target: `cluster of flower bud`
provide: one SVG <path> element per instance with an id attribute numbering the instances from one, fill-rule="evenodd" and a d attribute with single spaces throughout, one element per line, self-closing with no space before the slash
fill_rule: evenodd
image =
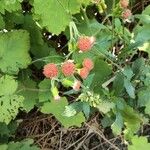
<path id="1" fill-rule="evenodd" d="M 90 103 L 88 104 L 92 107 L 96 107 L 100 104 L 102 100 L 100 99 L 100 95 L 96 94 L 92 93 L 94 92 L 89 92 L 88 90 L 88 92 L 80 94 L 77 100 L 81 100 L 79 101 Z"/>

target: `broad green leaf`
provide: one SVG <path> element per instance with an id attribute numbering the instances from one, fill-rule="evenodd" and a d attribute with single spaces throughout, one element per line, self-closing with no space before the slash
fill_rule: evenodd
<path id="1" fill-rule="evenodd" d="M 132 67 L 132 69 L 135 75 L 139 74 L 140 73 L 141 74 L 144 68 L 145 64 L 144 59 L 142 58 L 138 58 L 140 59 L 137 59 L 133 62 Z"/>
<path id="2" fill-rule="evenodd" d="M 101 121 L 102 125 L 104 128 L 109 127 L 113 124 L 114 120 L 110 117 L 106 115 L 105 115 L 103 119 Z"/>
<path id="3" fill-rule="evenodd" d="M 23 16 L 23 29 L 27 30 L 30 34 L 30 44 L 31 42 L 30 50 L 33 55 L 33 63 L 39 70 L 44 65 L 51 62 L 56 63 L 61 63 L 63 61 L 62 57 L 58 54 L 56 53 L 55 49 L 49 46 L 48 45 L 43 39 L 43 37 L 41 29 L 37 26 L 35 21 L 33 20 L 32 16 L 27 14 L 28 15 Z M 16 18 L 16 16 L 13 17 Z M 11 19 L 10 17 L 9 21 Z M 15 19 L 11 20 L 14 21 L 14 20 Z M 15 23 L 16 25 L 16 22 Z"/>
<path id="4" fill-rule="evenodd" d="M 86 21 L 84 21 L 86 20 L 82 18 L 84 17 L 80 15 L 82 14 L 78 14 L 77 16 L 76 14 L 76 18 L 77 18 L 79 23 L 77 24 L 76 24 L 78 29 L 81 34 L 86 34 L 84 35 L 91 36 L 96 35 L 96 38 L 100 36 L 101 32 L 103 32 L 104 29 L 107 29 L 107 27 L 102 24 L 99 23 L 99 21 L 98 23 L 96 19 L 90 20 L 88 21 L 88 25 Z"/>
<path id="5" fill-rule="evenodd" d="M 65 109 L 62 115 L 66 117 L 70 117 L 75 116 L 77 112 L 76 112 L 75 108 L 72 107 L 72 105 L 67 105 L 69 106 L 65 106 Z"/>
<path id="6" fill-rule="evenodd" d="M 20 81 L 19 84 L 19 88 L 18 90 L 22 91 L 18 93 L 24 97 L 23 108 L 24 109 L 28 112 L 35 107 L 33 106 L 37 104 L 36 103 L 38 98 L 38 88 L 36 86 L 36 82 L 35 82 L 32 80 L 28 78 L 29 79 L 23 80 L 25 81 Z"/>
<path id="7" fill-rule="evenodd" d="M 131 81 L 131 79 L 133 76 L 134 75 L 132 69 L 128 66 L 127 65 L 124 69 L 123 73 L 129 81 L 130 79 Z"/>
<path id="8" fill-rule="evenodd" d="M 138 131 L 140 127 L 140 123 L 142 122 L 142 119 L 139 113 L 134 110 L 133 109 L 133 108 L 125 104 L 123 105 L 125 105 L 123 110 L 120 111 L 121 114 L 123 118 L 125 126 L 126 126 L 126 129 L 124 130 L 125 138 L 127 139 L 131 139 L 134 134 Z"/>
<path id="9" fill-rule="evenodd" d="M 0 122 L 5 122 L 7 124 L 13 119 L 15 118 L 18 113 L 18 109 L 23 106 L 23 102 L 24 98 L 22 96 L 18 95 L 15 94 L 16 90 L 18 86 L 17 82 L 13 79 L 13 77 L 6 75 L 7 76 L 2 76 L 0 79 L 0 104 L 1 102 L 0 108 L 1 112 L 0 110 Z"/>
<path id="10" fill-rule="evenodd" d="M 132 145 L 130 145 L 128 146 L 128 150 L 149 150 L 150 148 L 150 143 L 148 143 L 148 141 L 146 137 L 142 137 L 141 135 L 141 137 L 135 136 L 132 138 Z"/>
<path id="11" fill-rule="evenodd" d="M 126 91 L 129 95 L 131 98 L 135 99 L 135 89 L 131 82 L 127 79 L 125 77 L 124 82 L 124 86 L 126 90 Z"/>
<path id="12" fill-rule="evenodd" d="M 143 12 L 141 12 L 143 13 L 139 15 L 135 15 L 136 18 L 140 19 L 140 23 L 146 24 L 150 24 L 150 6 L 147 6 Z"/>
<path id="13" fill-rule="evenodd" d="M 20 3 L 24 0 L 1 0 L 0 3 L 0 13 L 5 14 L 5 11 L 11 12 L 21 10 L 21 4 Z"/>
<path id="14" fill-rule="evenodd" d="M 104 113 L 104 114 L 108 113 L 111 109 L 113 109 L 115 105 L 113 104 L 115 103 L 104 101 L 103 101 L 97 106 L 96 106 L 100 112 Z"/>
<path id="15" fill-rule="evenodd" d="M 52 99 L 52 95 L 50 90 L 51 88 L 51 80 L 49 79 L 44 79 L 44 80 L 40 82 L 39 87 L 39 93 L 38 94 L 39 98 L 39 102 L 44 102 L 48 101 Z"/>
<path id="16" fill-rule="evenodd" d="M 140 43 L 139 47 L 138 47 L 140 51 L 145 51 L 149 53 L 150 56 L 150 49 L 149 51 L 150 43 L 150 27 L 148 23 L 147 25 L 143 25 L 141 28 L 141 26 L 137 26 L 135 29 L 134 33 L 135 35 L 135 41 L 136 43 Z"/>
<path id="17" fill-rule="evenodd" d="M 146 114 L 150 115 L 150 100 L 146 105 L 145 112 Z"/>
<path id="18" fill-rule="evenodd" d="M 142 26 L 138 27 L 137 28 L 137 32 L 136 30 L 137 34 L 135 37 L 135 42 L 142 42 L 143 44 L 148 41 L 150 40 L 150 29 L 149 31 L 150 27 L 149 25 L 143 25 L 145 26 L 140 27 Z"/>
<path id="19" fill-rule="evenodd" d="M 9 95 L 11 95 L 17 90 L 18 84 L 16 80 L 13 80 L 15 79 L 11 76 L 5 75 L 7 76 L 2 76 L 0 79 L 0 96 Z"/>
<path id="20" fill-rule="evenodd" d="M 8 145 L 6 144 L 0 144 L 0 149 L 3 150 L 8 150 Z"/>
<path id="21" fill-rule="evenodd" d="M 150 24 L 150 15 L 145 14 L 141 14 L 139 15 L 135 15 L 135 19 L 136 18 L 140 19 L 140 22 L 144 24 Z"/>
<path id="22" fill-rule="evenodd" d="M 3 105 L 0 105 L 0 122 L 5 122 L 7 124 L 13 119 L 15 118 L 18 113 L 18 109 L 23 106 L 23 102 L 24 98 L 22 96 L 14 95 L 8 95 L 4 96 L 0 98 L 0 103 Z"/>
<path id="23" fill-rule="evenodd" d="M 148 5 L 144 10 L 142 13 L 142 14 L 149 15 L 150 15 L 150 5 Z"/>
<path id="24" fill-rule="evenodd" d="M 31 59 L 28 52 L 29 50 L 29 35 L 26 31 L 22 30 L 15 30 L 17 31 L 13 31 L 5 33 L 0 33 L 0 68 L 2 72 L 12 74 L 17 74 L 19 70 L 20 69 L 27 68 L 27 67 L 30 63 Z"/>
<path id="25" fill-rule="evenodd" d="M 120 113 L 117 113 L 116 116 L 115 122 L 111 125 L 111 129 L 112 129 L 114 134 L 116 135 L 120 135 L 123 127 L 124 126 L 123 119 Z"/>
<path id="26" fill-rule="evenodd" d="M 85 120 L 84 116 L 82 112 L 80 112 L 74 116 L 70 117 L 63 116 L 63 113 L 65 109 L 65 106 L 69 106 L 68 105 L 67 99 L 63 97 L 63 99 L 62 97 L 59 101 L 51 100 L 51 102 L 48 102 L 44 103 L 44 104 L 41 109 L 41 112 L 48 114 L 50 113 L 54 115 L 63 126 L 67 128 L 72 126 L 76 126 L 80 127 L 81 126 L 81 122 L 82 124 Z"/>
<path id="27" fill-rule="evenodd" d="M 84 86 L 90 87 L 91 85 L 95 74 L 93 73 L 94 74 L 90 74 L 83 82 Z"/>
<path id="28" fill-rule="evenodd" d="M 89 117 L 90 115 L 90 105 L 88 103 L 84 102 L 83 101 L 83 105 L 82 108 L 83 106 L 82 110 L 83 108 L 83 112 L 88 120 Z"/>
<path id="29" fill-rule="evenodd" d="M 97 59 L 95 63 L 94 69 L 93 70 L 91 74 L 93 73 L 95 74 L 93 78 L 93 81 L 90 87 L 90 89 L 94 90 L 94 92 L 99 93 L 100 93 L 100 92 L 102 88 L 102 83 L 106 81 L 108 77 L 111 73 L 111 66 L 107 65 L 109 64 L 104 61 L 100 59 Z"/>
<path id="30" fill-rule="evenodd" d="M 85 5 L 87 5 L 92 1 L 90 0 L 76 0 Z"/>
<path id="31" fill-rule="evenodd" d="M 40 148 L 38 148 L 38 147 L 34 145 L 34 141 L 31 139 L 25 139 L 25 140 L 18 142 L 12 142 L 8 143 L 8 149 L 6 150 L 40 150 Z"/>
<path id="32" fill-rule="evenodd" d="M 92 58 L 90 59 L 95 60 L 96 55 L 95 54 L 93 50 L 89 50 L 91 51 L 84 53 L 74 52 L 72 56 L 72 57 L 75 62 L 75 63 L 79 63 L 82 64 L 83 60 L 86 58 Z"/>
<path id="33" fill-rule="evenodd" d="M 114 81 L 113 82 L 113 86 L 114 94 L 118 96 L 121 95 L 124 89 L 124 75 L 123 74 L 119 72 L 120 73 L 117 73 Z"/>
<path id="34" fill-rule="evenodd" d="M 8 142 L 11 135 L 14 135 L 18 126 L 17 127 L 17 122 L 15 121 L 10 122 L 7 126 L 5 123 L 1 123 L 0 121 L 0 132 L 1 130 L 0 135 L 0 143 Z"/>
<path id="35" fill-rule="evenodd" d="M 138 105 L 139 107 L 146 106 L 150 101 L 150 88 L 148 88 L 141 90 L 138 94 Z"/>
<path id="36" fill-rule="evenodd" d="M 74 14 L 79 12 L 80 11 L 80 7 L 81 3 L 80 3 L 76 0 L 58 0 L 60 1 L 52 0 L 45 0 L 43 1 L 39 0 L 35 0 L 33 4 L 34 8 L 34 12 L 35 16 L 34 15 L 35 20 L 39 20 L 39 24 L 43 27 L 45 27 L 51 32 L 58 35 L 60 32 L 65 30 L 66 26 L 68 26 L 70 21 L 71 21 L 71 14 Z"/>

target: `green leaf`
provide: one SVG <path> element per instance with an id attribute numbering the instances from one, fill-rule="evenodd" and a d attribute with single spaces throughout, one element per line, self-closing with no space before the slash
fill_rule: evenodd
<path id="1" fill-rule="evenodd" d="M 17 74 L 19 70 L 20 69 L 27 68 L 27 67 L 30 63 L 31 59 L 28 52 L 29 50 L 29 35 L 26 31 L 22 30 L 18 30 L 14 31 L 5 33 L 0 33 L 0 69 L 3 71 L 1 72 L 12 74 Z"/>
<path id="2" fill-rule="evenodd" d="M 150 15 L 150 5 L 148 5 L 144 10 L 142 13 L 142 14 L 149 15 Z"/>
<path id="3" fill-rule="evenodd" d="M 135 89 L 131 82 L 127 79 L 125 77 L 124 82 L 124 86 L 127 92 L 131 98 L 135 99 Z"/>
<path id="4" fill-rule="evenodd" d="M 35 0 L 34 3 L 33 2 L 35 17 L 34 15 L 35 20 L 39 20 L 39 24 L 43 27 L 45 27 L 51 32 L 58 35 L 60 32 L 65 30 L 66 26 L 68 26 L 70 21 L 71 21 L 71 14 L 74 14 L 79 12 L 80 11 L 80 7 L 81 3 L 80 3 L 76 0 L 58 0 L 60 1 L 52 0 L 45 0 L 43 1 L 39 0 Z M 57 21 L 57 25 L 56 23 Z"/>
<path id="5" fill-rule="evenodd" d="M 123 119 L 120 113 L 117 113 L 116 116 L 115 122 L 111 125 L 111 129 L 112 129 L 114 134 L 116 135 L 120 135 L 122 131 L 122 129 L 124 125 Z"/>
<path id="6" fill-rule="evenodd" d="M 132 145 L 130 145 L 128 146 L 128 150 L 149 150 L 150 148 L 150 143 L 148 143 L 148 141 L 146 137 L 142 137 L 141 135 L 141 137 L 135 136 L 132 138 Z"/>
<path id="7" fill-rule="evenodd" d="M 135 43 L 140 43 L 139 47 L 138 47 L 140 51 L 145 51 L 149 53 L 150 56 L 150 49 L 149 51 L 150 43 L 150 27 L 148 23 L 147 25 L 139 26 L 136 27 L 134 32 L 135 36 Z"/>
<path id="8" fill-rule="evenodd" d="M 75 109 L 72 105 L 67 105 L 69 106 L 65 106 L 65 109 L 62 115 L 66 117 L 71 117 L 75 115 L 77 114 L 75 113 L 77 113 Z"/>
<path id="9" fill-rule="evenodd" d="M 70 117 L 67 117 L 63 116 L 63 113 L 65 109 L 65 106 L 69 106 L 68 105 L 67 99 L 63 97 L 64 98 L 60 98 L 62 99 L 58 101 L 52 100 L 50 101 L 52 102 L 48 102 L 44 103 L 44 105 L 42 107 L 41 112 L 48 114 L 50 113 L 54 115 L 63 126 L 67 128 L 72 126 L 76 126 L 80 127 L 81 126 L 81 122 L 82 124 L 85 120 L 84 116 L 82 112 L 80 112 L 74 116 Z"/>
<path id="10" fill-rule="evenodd" d="M 5 14 L 5 11 L 11 12 L 21 10 L 21 6 L 20 2 L 24 1 L 22 0 L 1 0 L 0 4 L 1 2 L 0 8 L 0 12 L 3 14 Z"/>
<path id="11" fill-rule="evenodd" d="M 146 105 L 145 112 L 146 114 L 150 115 L 150 100 Z"/>
<path id="12" fill-rule="evenodd" d="M 104 113 L 104 114 L 108 113 L 111 109 L 113 109 L 115 105 L 113 104 L 115 103 L 104 101 L 103 101 L 97 106 L 96 106 L 100 112 Z"/>
<path id="13" fill-rule="evenodd" d="M 131 79 L 133 76 L 134 75 L 132 69 L 128 66 L 127 65 L 124 69 L 123 73 L 129 81 L 130 79 L 131 81 Z"/>
<path id="14" fill-rule="evenodd" d="M 83 111 L 84 115 L 85 113 L 86 118 L 89 118 L 90 114 L 90 106 L 87 102 L 83 102 L 83 107 L 82 105 L 83 109 L 82 107 Z"/>
<path id="15" fill-rule="evenodd" d="M 51 88 L 51 80 L 49 79 L 44 79 L 44 80 L 40 82 L 39 87 L 39 95 L 38 93 L 39 98 L 39 102 L 45 102 L 51 100 L 53 97 L 50 90 Z"/>
<path id="16" fill-rule="evenodd" d="M 11 95 L 17 90 L 18 86 L 18 84 L 16 80 L 13 80 L 15 79 L 11 76 L 5 75 L 7 76 L 2 76 L 0 79 L 0 97 L 6 95 Z"/>
<path id="17" fill-rule="evenodd" d="M 119 72 L 118 74 L 117 72 L 115 79 L 113 83 L 113 86 L 114 94 L 118 96 L 121 95 L 122 91 L 123 93 L 124 87 L 124 75 L 123 74 Z"/>
<path id="18" fill-rule="evenodd" d="M 12 142 L 8 143 L 8 147 L 7 150 L 39 150 L 41 149 L 36 146 L 32 144 L 35 142 L 31 139 L 26 139 L 20 142 Z"/>
<path id="19" fill-rule="evenodd" d="M 85 53 L 74 52 L 72 56 L 72 57 L 75 62 L 75 63 L 79 63 L 82 64 L 83 60 L 86 58 L 91 58 L 93 61 L 95 59 L 96 55 L 95 55 L 93 50 L 91 50 Z"/>
<path id="20" fill-rule="evenodd" d="M 5 27 L 5 23 L 1 14 L 0 15 L 0 29 L 3 29 Z"/>
<path id="21" fill-rule="evenodd" d="M 17 127 L 17 122 L 15 121 L 10 122 L 7 126 L 5 123 L 1 123 L 0 121 L 0 132 L 1 130 L 0 135 L 0 143 L 8 142 L 10 138 L 10 136 L 14 135 L 18 126 Z"/>
<path id="22" fill-rule="evenodd" d="M 103 127 L 105 128 L 111 126 L 113 124 L 114 120 L 110 117 L 106 115 L 105 115 L 103 119 L 101 121 Z"/>
<path id="23" fill-rule="evenodd" d="M 90 89 L 94 90 L 94 92 L 99 93 L 100 93 L 100 92 L 102 88 L 102 83 L 105 82 L 108 77 L 111 73 L 111 66 L 110 66 L 104 61 L 100 59 L 97 59 L 95 63 L 95 64 L 94 68 L 91 74 L 94 73 L 95 75 L 94 74 L 92 85 L 91 83 Z"/>
<path id="24" fill-rule="evenodd" d="M 16 90 L 18 86 L 17 82 L 13 79 L 13 77 L 6 75 L 7 76 L 2 76 L 0 79 L 0 88 L 1 86 L 0 93 L 0 111 L 1 109 L 0 114 L 0 122 L 5 122 L 7 124 L 13 119 L 15 118 L 18 113 L 18 109 L 23 106 L 23 102 L 24 98 L 22 96 L 18 95 L 15 94 Z"/>
<path id="25" fill-rule="evenodd" d="M 146 14 L 142 14 L 138 15 L 135 15 L 135 19 L 136 18 L 140 19 L 140 22 L 144 24 L 150 24 L 150 16 Z"/>
<path id="26" fill-rule="evenodd" d="M 24 109 L 28 112 L 35 107 L 33 106 L 37 104 L 36 103 L 38 98 L 38 88 L 36 86 L 36 82 L 35 82 L 32 80 L 28 78 L 28 79 L 25 80 L 21 82 L 20 80 L 19 85 L 19 90 L 22 92 L 19 92 L 21 96 L 22 95 L 24 97 L 23 108 Z"/>
<path id="27" fill-rule="evenodd" d="M 136 18 L 140 19 L 140 23 L 146 24 L 150 24 L 150 6 L 147 6 L 143 12 L 141 12 L 143 13 L 139 15 L 135 15 Z"/>
<path id="28" fill-rule="evenodd" d="M 23 102 L 24 98 L 22 96 L 14 95 L 6 95 L 8 96 L 4 96 L 0 98 L 0 104 L 1 102 L 0 111 L 1 109 L 0 116 L 0 122 L 5 122 L 7 124 L 13 119 L 15 118 L 18 113 L 18 109 L 23 106 Z"/>
<path id="29" fill-rule="evenodd" d="M 1 150 L 8 150 L 8 145 L 6 144 L 1 144 L 0 147 Z"/>
<path id="30" fill-rule="evenodd" d="M 124 121 L 126 128 L 124 131 L 125 137 L 127 139 L 131 139 L 134 134 L 138 131 L 140 127 L 140 123 L 142 122 L 142 119 L 140 115 L 137 111 L 133 110 L 133 108 L 125 104 L 124 105 L 124 109 L 120 111 Z"/>
<path id="31" fill-rule="evenodd" d="M 150 103 L 150 91 L 149 93 L 150 89 L 148 88 L 141 90 L 138 94 L 138 105 L 139 107 L 146 106 L 149 101 Z"/>
<path id="32" fill-rule="evenodd" d="M 140 58 L 138 59 L 137 59 L 133 62 L 132 67 L 132 69 L 135 75 L 136 75 L 142 72 L 144 68 L 145 65 L 144 58 Z"/>
<path id="33" fill-rule="evenodd" d="M 84 86 L 90 87 L 91 85 L 95 74 L 93 73 L 94 74 L 90 74 L 83 82 Z"/>

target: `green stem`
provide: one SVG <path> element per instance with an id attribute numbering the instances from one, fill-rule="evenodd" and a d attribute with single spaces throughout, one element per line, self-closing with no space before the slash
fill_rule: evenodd
<path id="1" fill-rule="evenodd" d="M 99 54 L 104 56 L 106 60 L 108 60 L 111 64 L 115 66 L 121 71 L 123 71 L 123 68 L 114 62 L 112 61 L 114 60 L 112 60 L 107 56 L 101 52 L 96 48 L 95 49 L 98 53 Z"/>
<path id="2" fill-rule="evenodd" d="M 115 6 L 116 1 L 114 0 L 113 0 L 112 13 L 113 11 L 112 20 L 112 39 L 111 43 L 112 41 L 111 46 L 112 44 L 111 48 L 113 48 L 113 44 L 114 36 L 115 31 L 114 33 L 115 23 L 115 18 L 114 14 Z"/>
<path id="3" fill-rule="evenodd" d="M 106 16 L 101 24 L 103 25 L 110 16 L 112 16 L 112 14 L 110 14 Z M 103 29 L 99 28 L 101 29 L 97 29 L 99 30 L 95 32 L 93 36 L 97 36 L 101 31 Z"/>
<path id="4" fill-rule="evenodd" d="M 50 58 L 64 58 L 61 56 L 46 56 L 48 57 L 43 57 L 35 60 L 30 63 L 31 64 L 41 61 L 47 62 L 46 61 L 45 59 Z"/>
<path id="5" fill-rule="evenodd" d="M 82 7 L 84 6 L 81 6 L 81 9 L 83 13 L 83 16 L 86 22 L 87 26 L 88 28 L 90 24 L 89 19 L 87 16 L 86 11 L 87 10 Z M 89 27 L 90 33 L 92 35 L 91 27 L 90 29 Z"/>

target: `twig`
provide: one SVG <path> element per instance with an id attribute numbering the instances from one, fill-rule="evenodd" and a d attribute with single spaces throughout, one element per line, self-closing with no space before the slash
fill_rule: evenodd
<path id="1" fill-rule="evenodd" d="M 93 128 L 93 127 L 86 123 L 85 123 L 91 130 L 97 134 L 102 138 L 109 144 L 116 150 L 121 150 L 113 144 L 107 139 L 106 138 L 101 132 L 99 129 L 99 132 Z M 101 133 L 101 134 L 100 135 L 100 133 Z"/>

